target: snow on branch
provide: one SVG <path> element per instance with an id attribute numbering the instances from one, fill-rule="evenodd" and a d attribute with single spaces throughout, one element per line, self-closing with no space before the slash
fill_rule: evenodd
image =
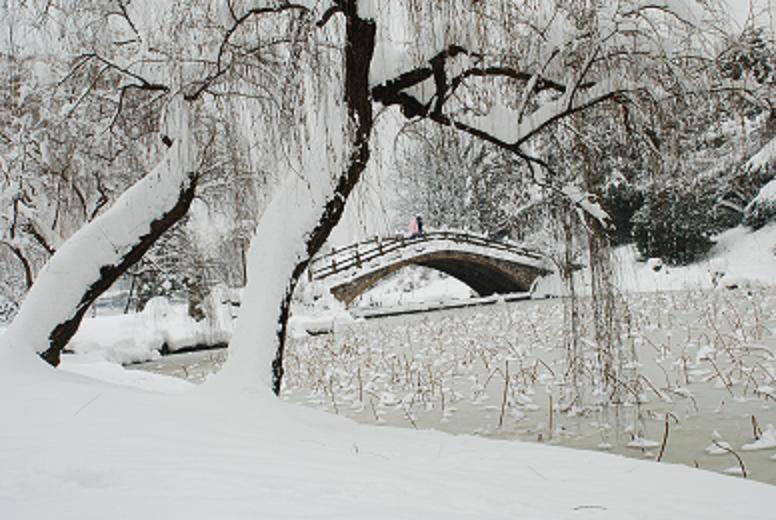
<path id="1" fill-rule="evenodd" d="M 192 91 L 185 95 L 186 101 L 192 101 L 198 99 L 213 83 L 224 75 L 229 69 L 228 65 L 225 67 L 223 63 L 226 51 L 232 37 L 246 22 L 254 18 L 266 15 L 282 13 L 292 11 L 300 12 L 303 16 L 310 14 L 310 7 L 296 3 L 285 3 L 274 7 L 256 7 L 248 10 L 243 14 L 238 17 L 233 10 L 233 6 L 229 4 L 230 11 L 234 19 L 233 24 L 226 30 L 221 41 L 216 58 L 216 70 L 200 81 L 196 82 L 198 86 Z"/>
<path id="2" fill-rule="evenodd" d="M 598 51 L 593 52 L 580 73 L 569 79 L 566 85 L 543 77 L 539 74 L 520 71 L 513 68 L 496 66 L 466 68 L 450 80 L 447 73 L 447 61 L 458 56 L 479 57 L 454 44 L 429 59 L 430 67 L 422 66 L 403 73 L 394 78 L 374 87 L 372 91 L 373 98 L 386 106 L 398 106 L 406 117 L 427 119 L 441 125 L 451 127 L 514 153 L 528 164 L 537 183 L 567 198 L 578 208 L 608 227 L 609 217 L 591 195 L 574 188 L 557 186 L 547 181 L 542 181 L 534 172 L 535 166 L 547 171 L 553 170 L 545 160 L 524 153 L 523 147 L 528 141 L 553 124 L 576 113 L 608 101 L 621 101 L 640 89 L 628 81 L 613 76 L 596 82 L 585 80 Z M 466 115 L 453 117 L 444 111 L 445 103 L 467 77 L 498 77 L 511 78 L 522 83 L 524 90 L 519 112 L 497 105 L 481 116 Z M 554 99 L 545 100 L 532 112 L 524 116 L 529 95 L 549 90 L 559 94 Z M 408 91 L 428 79 L 433 79 L 435 92 L 431 99 L 426 103 Z"/>
<path id="3" fill-rule="evenodd" d="M 430 67 L 422 66 L 406 72 L 373 88 L 372 93 L 375 100 L 387 106 L 398 105 L 407 118 L 418 117 L 427 118 L 448 126 L 453 126 L 514 152 L 518 152 L 520 147 L 551 124 L 563 118 L 609 100 L 617 100 L 638 89 L 627 81 L 612 77 L 596 82 L 583 80 L 589 71 L 589 65 L 567 86 L 539 75 L 502 66 L 478 67 L 467 68 L 452 79 L 448 79 L 446 64 L 449 59 L 464 55 L 478 57 L 459 46 L 452 45 L 429 59 Z M 532 92 L 525 92 L 523 97 L 546 90 L 551 90 L 562 94 L 553 100 L 542 103 L 539 108 L 524 118 L 522 114 L 526 105 L 524 100 L 519 113 L 509 115 L 506 106 L 492 111 L 467 124 L 455 124 L 444 113 L 444 105 L 464 80 L 471 77 L 504 77 L 517 80 L 524 84 L 524 89 L 530 88 Z M 407 91 L 433 77 L 435 91 L 431 100 L 425 103 Z M 595 52 L 589 62 L 593 61 Z"/>
<path id="4" fill-rule="evenodd" d="M 747 162 L 745 166 L 746 169 L 751 171 L 765 168 L 770 164 L 776 162 L 776 138 L 773 138 L 752 157 Z"/>
<path id="5" fill-rule="evenodd" d="M 83 227 L 60 246 L 39 274 L 4 338 L 9 347 L 31 349 L 40 353 L 50 364 L 57 365 L 61 351 L 75 332 L 86 311 L 96 298 L 141 257 L 166 230 L 185 215 L 193 198 L 198 179 L 196 146 L 190 133 L 185 107 L 176 104 L 170 111 L 166 133 L 177 137 L 160 163 L 149 173 L 130 188 L 104 213 Z"/>
<path id="6" fill-rule="evenodd" d="M 576 186 L 572 185 L 566 185 L 561 188 L 560 192 L 577 207 L 582 213 L 580 216 L 588 215 L 598 221 L 605 229 L 609 229 L 611 225 L 611 219 L 604 209 L 599 204 L 595 195 L 583 190 Z M 584 222 L 584 218 L 580 219 Z"/>

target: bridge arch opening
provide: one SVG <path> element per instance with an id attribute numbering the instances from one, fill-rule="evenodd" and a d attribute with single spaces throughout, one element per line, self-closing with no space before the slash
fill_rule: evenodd
<path id="1" fill-rule="evenodd" d="M 308 272 L 311 280 L 326 280 L 334 296 L 348 305 L 378 282 L 409 265 L 417 265 L 443 272 L 461 281 L 481 296 L 528 291 L 536 277 L 549 272 L 547 260 L 541 253 L 516 244 L 458 231 L 435 231 L 413 238 L 400 237 L 378 238 L 345 247 L 315 259 Z"/>
<path id="2" fill-rule="evenodd" d="M 418 304 L 424 302 L 438 302 L 446 300 L 463 300 L 476 295 L 471 287 L 446 273 L 429 267 L 414 264 L 405 266 L 387 275 L 382 279 L 377 281 L 354 299 L 351 305 L 358 307 L 389 307 L 407 304 Z"/>
<path id="3" fill-rule="evenodd" d="M 460 281 L 472 289 L 480 297 L 529 291 L 534 280 L 547 270 L 474 253 L 451 250 L 440 250 L 429 253 L 422 253 L 360 274 L 345 282 L 331 287 L 331 293 L 348 306 L 380 281 L 411 265 L 416 265 L 442 272 Z"/>

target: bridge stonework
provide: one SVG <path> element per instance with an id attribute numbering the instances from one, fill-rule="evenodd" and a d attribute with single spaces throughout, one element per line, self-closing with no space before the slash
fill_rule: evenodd
<path id="1" fill-rule="evenodd" d="M 453 251 L 438 251 L 415 256 L 369 272 L 331 288 L 331 293 L 339 300 L 348 305 L 378 282 L 395 272 L 410 265 L 419 265 L 444 272 L 468 285 L 480 296 L 518 292 L 527 292 L 536 278 L 547 273 L 545 269 L 467 252 Z"/>
<path id="2" fill-rule="evenodd" d="M 486 237 L 453 231 L 435 231 L 416 238 L 395 237 L 384 239 L 377 238 L 363 243 L 353 245 L 314 259 L 308 272 L 311 280 L 333 279 L 329 289 L 336 298 L 348 305 L 380 280 L 409 265 L 419 265 L 444 272 L 468 285 L 480 296 L 528 291 L 536 278 L 549 272 L 546 258 L 536 251 L 530 250 L 516 244 L 492 240 Z"/>

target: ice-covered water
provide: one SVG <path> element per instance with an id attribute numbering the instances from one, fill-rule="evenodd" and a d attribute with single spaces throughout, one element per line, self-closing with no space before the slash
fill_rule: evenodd
<path id="1" fill-rule="evenodd" d="M 343 327 L 329 335 L 293 340 L 287 349 L 284 399 L 349 416 L 360 422 L 442 430 L 453 433 L 541 442 L 586 449 L 604 449 L 632 457 L 656 459 L 662 454 L 663 463 L 680 463 L 714 471 L 740 472 L 739 455 L 750 478 L 776 484 L 776 448 L 744 450 L 757 436 L 767 440 L 776 418 L 776 290 L 741 291 L 716 291 L 639 294 L 629 297 L 620 335 L 622 344 L 635 350 L 639 362 L 628 381 L 622 381 L 623 405 L 590 405 L 595 399 L 592 387 L 583 388 L 587 405 L 568 407 L 563 375 L 568 369 L 564 348 L 563 303 L 559 300 L 522 302 L 380 319 Z M 223 363 L 225 351 L 172 356 L 141 366 L 145 369 L 181 376 L 198 383 Z M 716 446 L 730 446 L 735 454 Z M 583 328 L 584 338 L 592 334 Z"/>

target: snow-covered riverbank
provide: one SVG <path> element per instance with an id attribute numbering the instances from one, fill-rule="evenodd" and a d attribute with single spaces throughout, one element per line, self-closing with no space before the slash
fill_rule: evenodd
<path id="1" fill-rule="evenodd" d="M 750 451 L 741 448 L 755 441 L 753 418 L 762 432 L 776 424 L 776 400 L 772 384 L 776 359 L 776 291 L 736 291 L 665 292 L 630 297 L 629 301 L 632 317 L 631 328 L 640 364 L 639 379 L 629 382 L 639 394 L 639 404 L 569 413 L 559 401 L 563 390 L 562 304 L 559 300 L 526 302 L 375 320 L 337 328 L 332 336 L 295 339 L 289 346 L 283 398 L 363 422 L 477 435 L 500 439 L 533 441 L 598 450 L 603 449 L 641 459 L 655 460 L 659 456 L 667 420 L 669 433 L 661 460 L 721 472 L 741 472 L 733 454 L 706 449 L 716 441 L 728 443 L 742 457 L 748 477 L 776 484 L 775 450 Z M 146 364 L 141 368 L 201 383 L 224 362 L 226 351 L 172 357 Z M 716 330 L 715 336 L 704 335 L 706 330 Z"/>
<path id="2" fill-rule="evenodd" d="M 18 520 L 58 517 L 64 519 L 211 518 L 349 518 L 509 519 L 646 518 L 728 520 L 735 515 L 754 520 L 770 520 L 774 515 L 775 487 L 675 465 L 657 464 L 596 453 L 517 442 L 506 442 L 402 429 L 361 426 L 339 417 L 277 401 L 264 389 L 231 389 L 222 384 L 206 385 L 181 394 L 160 394 L 167 379 L 161 379 L 155 392 L 126 388 L 47 368 L 33 359 L 16 360 L 6 353 L 0 364 L 0 416 L 4 420 L 0 438 L 0 517 Z"/>

